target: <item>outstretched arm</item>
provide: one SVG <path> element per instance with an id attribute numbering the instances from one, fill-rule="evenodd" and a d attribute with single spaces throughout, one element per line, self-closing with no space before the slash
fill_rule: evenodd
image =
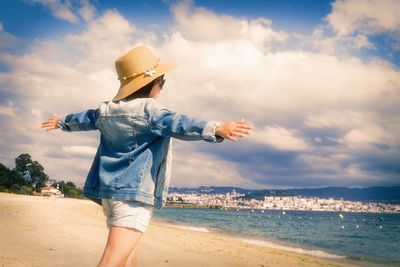
<path id="1" fill-rule="evenodd" d="M 95 130 L 97 129 L 96 124 L 97 119 L 99 115 L 99 109 L 89 109 L 83 112 L 66 114 L 65 116 L 61 116 L 53 114 L 50 118 L 42 123 L 42 127 L 47 131 L 52 130 L 59 128 L 64 131 L 84 131 Z"/>
<path id="2" fill-rule="evenodd" d="M 169 136 L 180 139 L 189 141 L 192 140 L 202 140 L 210 142 L 221 142 L 225 139 L 236 141 L 236 137 L 244 137 L 245 134 L 249 134 L 251 128 L 243 119 L 237 122 L 223 122 L 211 121 L 207 122 L 202 120 L 198 120 L 194 118 L 182 114 L 178 114 L 162 107 L 153 99 L 149 99 L 147 103 L 146 110 L 148 114 L 148 121 L 153 132 L 159 135 L 165 136 Z"/>

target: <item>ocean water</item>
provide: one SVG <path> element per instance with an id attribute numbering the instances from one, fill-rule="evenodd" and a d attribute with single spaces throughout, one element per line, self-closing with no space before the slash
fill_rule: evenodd
<path id="1" fill-rule="evenodd" d="M 400 214 L 353 213 L 337 212 L 293 211 L 263 211 L 254 209 L 254 211 L 245 209 L 235 210 L 226 210 L 195 208 L 164 208 L 154 211 L 154 218 L 175 224 L 183 228 L 206 232 L 221 232 L 233 234 L 246 242 L 312 255 L 330 258 L 340 258 L 358 261 L 366 265 L 400 266 Z"/>

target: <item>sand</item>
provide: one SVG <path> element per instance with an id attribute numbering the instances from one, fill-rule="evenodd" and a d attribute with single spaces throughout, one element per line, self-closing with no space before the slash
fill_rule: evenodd
<path id="1" fill-rule="evenodd" d="M 96 266 L 100 259 L 107 240 L 108 230 L 101 206 L 87 200 L 33 196 L 28 196 L 5 193 L 0 193 L 0 266 Z M 179 266 L 260 266 L 357 266 L 341 260 L 334 260 L 299 254 L 248 243 L 240 241 L 237 237 L 218 233 L 194 231 L 190 229 L 182 229 L 159 220 L 153 217 L 148 228 L 142 237 L 138 249 L 138 267 Z"/>

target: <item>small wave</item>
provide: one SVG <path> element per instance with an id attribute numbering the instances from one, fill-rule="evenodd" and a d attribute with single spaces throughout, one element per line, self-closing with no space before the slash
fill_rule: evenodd
<path id="1" fill-rule="evenodd" d="M 238 239 L 240 240 L 250 244 L 253 244 L 281 250 L 307 255 L 320 257 L 332 259 L 343 259 L 347 257 L 343 256 L 332 254 L 322 251 L 318 250 L 314 250 L 299 248 L 291 247 L 278 244 L 262 240 L 248 239 Z"/>
<path id="2" fill-rule="evenodd" d="M 209 233 L 209 230 L 205 228 L 201 227 L 187 226 L 172 225 L 173 227 L 182 229 L 195 231 L 200 232 L 204 232 Z"/>

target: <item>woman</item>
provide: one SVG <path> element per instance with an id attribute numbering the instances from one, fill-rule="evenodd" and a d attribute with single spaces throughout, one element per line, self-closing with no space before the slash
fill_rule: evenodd
<path id="1" fill-rule="evenodd" d="M 162 63 L 146 46 L 140 46 L 131 50 L 117 59 L 115 63 L 117 74 L 121 84 L 118 92 L 112 101 L 103 101 L 98 108 L 78 113 L 72 113 L 61 116 L 54 115 L 46 121 L 42 123 L 42 127 L 47 131 L 59 128 L 65 131 L 80 131 L 97 130 L 101 132 L 100 143 L 83 189 L 83 194 L 102 206 L 107 219 L 107 226 L 109 230 L 108 240 L 102 258 L 97 266 L 136 266 L 136 250 L 138 242 L 148 225 L 154 208 L 161 208 L 165 205 L 170 180 L 172 152 L 171 147 L 171 137 L 189 141 L 202 140 L 213 143 L 218 143 L 226 139 L 233 141 L 248 134 L 251 128 L 243 119 L 237 122 L 202 121 L 185 115 L 173 112 L 159 105 L 156 101 L 165 82 L 164 74 L 173 68 L 173 65 Z"/>

